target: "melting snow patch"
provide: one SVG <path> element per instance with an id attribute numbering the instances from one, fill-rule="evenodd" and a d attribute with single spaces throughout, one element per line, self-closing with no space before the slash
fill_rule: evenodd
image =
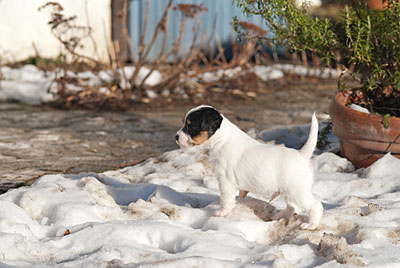
<path id="1" fill-rule="evenodd" d="M 20 101 L 27 104 L 36 105 L 45 102 L 53 101 L 57 92 L 57 86 L 51 74 L 46 74 L 33 65 L 26 65 L 19 69 L 14 69 L 4 66 L 0 68 L 3 78 L 3 80 L 0 80 L 1 85 L 0 96 L 0 100 L 9 100 Z"/>
<path id="2" fill-rule="evenodd" d="M 273 67 L 286 73 L 293 73 L 300 76 L 312 76 L 324 78 L 334 78 L 338 77 L 339 73 L 336 70 L 328 68 L 313 68 L 290 64 L 274 64 Z"/>
<path id="3" fill-rule="evenodd" d="M 154 86 L 160 83 L 162 79 L 162 75 L 161 74 L 158 70 L 152 70 L 146 67 L 142 66 L 139 70 L 135 81 L 135 85 L 140 86 L 145 78 L 144 85 L 153 86 Z M 121 78 L 120 87 L 123 88 L 129 88 L 131 85 L 129 80 L 135 72 L 136 68 L 135 66 L 126 66 L 122 68 L 124 69 L 119 69 L 118 71 Z"/>
<path id="4" fill-rule="evenodd" d="M 283 72 L 273 67 L 269 66 L 255 66 L 254 68 L 254 72 L 260 79 L 264 81 L 273 80 L 279 79 L 284 77 L 284 76 Z"/>
<path id="5" fill-rule="evenodd" d="M 350 104 L 352 105 L 347 106 L 352 109 L 363 113 L 370 114 L 369 110 L 365 108 L 355 104 Z"/>
<path id="6" fill-rule="evenodd" d="M 56 100 L 57 96 L 57 84 L 55 81 L 56 76 L 60 76 L 64 71 L 60 69 L 53 71 L 45 72 L 32 65 L 25 65 L 17 70 L 6 66 L 0 67 L 0 71 L 2 75 L 2 80 L 0 80 L 0 101 L 8 101 L 12 100 L 32 105 L 37 105 Z M 78 79 L 82 84 L 94 87 L 100 86 L 104 83 L 110 83 L 114 78 L 113 74 L 109 69 L 95 74 L 89 71 L 77 73 L 67 71 L 68 76 Z M 161 73 L 157 70 L 152 71 L 146 67 L 142 67 L 139 72 L 135 84 L 139 86 L 146 77 L 144 85 L 153 86 L 161 82 L 162 78 Z M 131 66 L 125 66 L 123 70 L 117 70 L 120 74 L 121 78 L 120 86 L 123 88 L 130 87 L 129 79 L 135 71 L 135 67 Z M 68 90 L 77 91 L 83 90 L 83 87 L 72 84 L 66 84 Z M 155 92 L 148 92 L 150 98 L 155 98 Z M 108 93 L 108 89 L 102 87 L 100 92 L 104 93 Z"/>

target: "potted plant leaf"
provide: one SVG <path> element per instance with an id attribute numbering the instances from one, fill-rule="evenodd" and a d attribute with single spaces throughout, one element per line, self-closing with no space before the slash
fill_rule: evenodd
<path id="1" fill-rule="evenodd" d="M 333 125 L 333 132 L 340 140 L 342 156 L 346 157 L 357 167 L 366 167 L 388 152 L 400 158 L 400 1 L 387 0 L 377 4 L 362 0 L 341 1 L 339 18 L 334 19 L 317 17 L 310 14 L 307 5 L 298 5 L 295 1 L 279 0 L 235 0 L 247 15 L 261 15 L 270 34 L 258 38 L 284 46 L 291 52 L 306 52 L 320 57 L 325 64 L 340 66 L 343 72 L 338 79 L 338 86 L 339 92 L 331 103 L 329 111 Z M 347 88 L 345 81 L 346 77 L 351 77 L 357 81 L 359 86 L 355 88 Z M 246 35 L 245 29 L 240 28 L 240 23 L 235 21 L 236 30 L 240 33 Z M 351 108 L 355 105 L 362 108 Z"/>

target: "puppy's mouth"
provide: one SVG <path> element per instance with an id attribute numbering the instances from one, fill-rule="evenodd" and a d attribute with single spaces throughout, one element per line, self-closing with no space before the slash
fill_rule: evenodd
<path id="1" fill-rule="evenodd" d="M 177 135 L 176 136 L 176 142 L 180 147 L 184 149 L 192 147 L 201 145 L 208 140 L 209 136 L 207 132 L 205 131 L 201 131 L 198 136 L 192 137 L 188 135 L 182 131 L 178 131 Z"/>
<path id="2" fill-rule="evenodd" d="M 176 141 L 177 144 L 180 148 L 185 149 L 192 147 L 195 145 L 189 136 L 185 134 L 180 130 L 178 132 L 175 137 Z"/>

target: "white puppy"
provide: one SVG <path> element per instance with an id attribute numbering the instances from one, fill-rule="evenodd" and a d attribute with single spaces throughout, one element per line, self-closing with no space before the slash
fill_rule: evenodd
<path id="1" fill-rule="evenodd" d="M 299 150 L 278 146 L 263 144 L 253 139 L 241 130 L 211 106 L 202 105 L 190 110 L 184 118 L 184 126 L 177 132 L 176 141 L 182 149 L 198 145 L 206 147 L 210 153 L 210 158 L 217 176 L 221 195 L 220 200 L 220 208 L 215 212 L 215 216 L 225 216 L 236 206 L 236 191 L 241 190 L 241 196 L 245 196 L 248 190 L 257 195 L 270 196 L 280 194 L 285 200 L 287 205 L 286 209 L 276 214 L 273 219 L 289 218 L 295 213 L 299 213 L 305 210 L 309 215 L 309 221 L 301 225 L 302 229 L 315 229 L 319 224 L 323 211 L 321 203 L 315 199 L 312 193 L 312 187 L 314 174 L 310 159 L 316 146 L 318 133 L 318 123 L 314 112 L 309 136 L 304 146 Z"/>

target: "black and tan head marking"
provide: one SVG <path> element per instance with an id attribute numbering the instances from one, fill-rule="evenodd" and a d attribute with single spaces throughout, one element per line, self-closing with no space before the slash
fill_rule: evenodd
<path id="1" fill-rule="evenodd" d="M 219 129 L 222 122 L 223 118 L 219 112 L 213 108 L 208 106 L 204 106 L 192 111 L 187 114 L 182 131 L 186 134 L 190 136 L 194 145 L 198 145 L 202 144 L 206 141 Z"/>

